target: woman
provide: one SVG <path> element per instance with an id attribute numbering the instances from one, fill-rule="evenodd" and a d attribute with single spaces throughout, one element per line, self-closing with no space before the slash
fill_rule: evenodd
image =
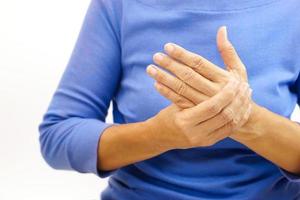
<path id="1" fill-rule="evenodd" d="M 101 194 L 102 199 L 189 199 L 273 199 L 300 199 L 300 126 L 289 118 L 297 102 L 300 103 L 300 61 L 298 57 L 300 50 L 299 42 L 300 22 L 298 24 L 300 4 L 295 0 L 287 2 L 282 0 L 201 0 L 165 0 L 161 1 L 153 0 L 92 0 L 71 58 L 49 107 L 39 128 L 42 154 L 49 165 L 57 169 L 69 169 L 84 173 L 93 173 L 100 177 L 110 177 L 108 186 Z M 111 99 L 113 104 L 114 123 L 104 122 Z M 227 38 L 226 28 L 222 27 L 218 30 L 216 47 L 215 37 L 216 29 L 225 24 L 230 32 L 231 43 Z M 249 84 L 253 90 L 252 98 Z M 223 60 L 227 68 L 222 67 Z"/>

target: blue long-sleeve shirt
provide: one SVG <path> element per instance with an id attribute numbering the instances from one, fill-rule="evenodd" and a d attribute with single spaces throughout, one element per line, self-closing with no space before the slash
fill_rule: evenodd
<path id="1" fill-rule="evenodd" d="M 241 144 L 228 138 L 210 147 L 204 147 L 181 150 L 172 150 L 150 159 L 129 165 L 116 170 L 106 171 L 97 170 L 97 156 L 98 142 L 104 130 L 111 125 L 143 121 L 153 116 L 171 103 L 157 92 L 153 86 L 154 80 L 149 77 L 145 70 L 148 64 L 152 63 L 152 56 L 155 52 L 162 51 L 165 43 L 174 42 L 205 57 L 219 66 L 224 67 L 215 43 L 216 32 L 219 26 L 224 25 L 228 27 L 229 37 L 247 68 L 250 84 L 253 89 L 253 98 L 255 102 L 282 116 L 289 118 L 297 102 L 300 103 L 300 4 L 298 0 L 187 0 L 91 0 L 81 31 L 68 64 L 50 104 L 39 127 L 41 150 L 43 156 L 50 166 L 59 169 L 67 169 L 85 173 L 93 173 L 100 177 L 110 176 L 108 187 L 101 193 L 102 200 L 117 199 L 195 200 L 202 199 L 246 199 L 257 200 L 261 199 L 284 200 L 300 199 L 300 177 L 282 169 Z M 113 102 L 113 123 L 104 122 L 110 101 Z"/>

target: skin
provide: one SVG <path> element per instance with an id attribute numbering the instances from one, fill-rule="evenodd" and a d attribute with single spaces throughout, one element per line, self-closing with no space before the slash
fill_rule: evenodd
<path id="1" fill-rule="evenodd" d="M 98 168 L 101 170 L 112 170 L 140 161 L 150 158 L 172 149 L 184 149 L 203 146 L 209 146 L 229 136 L 232 131 L 239 128 L 245 124 L 249 117 L 252 108 L 250 99 L 251 91 L 248 85 L 243 83 L 234 73 L 229 73 L 228 82 L 224 85 L 220 91 L 210 98 L 190 108 L 182 108 L 175 104 L 173 104 L 163 109 L 154 116 L 145 121 L 134 123 L 115 125 L 111 126 L 104 130 L 99 142 L 98 157 Z"/>
<path id="2" fill-rule="evenodd" d="M 241 79 L 247 83 L 247 75 L 246 68 L 242 62 L 232 44 L 227 37 L 226 27 L 222 27 L 218 30 L 217 37 L 217 46 L 228 72 L 215 65 L 201 56 L 189 51 L 178 45 L 170 43 L 166 44 L 164 48 L 167 54 L 157 53 L 152 57 L 155 63 L 173 74 L 173 76 L 153 65 L 148 66 L 147 70 L 148 74 L 156 80 L 155 86 L 158 92 L 180 107 L 185 108 L 193 107 L 209 98 L 222 90 L 223 85 L 227 83 L 229 79 L 229 72 L 233 71 L 240 75 Z M 300 174 L 300 126 L 296 123 L 288 119 L 274 113 L 250 100 L 252 107 L 250 114 L 249 120 L 241 126 L 230 133 L 229 137 L 245 145 L 263 157 L 264 157 L 280 167 L 288 171 L 296 174 Z M 233 112 L 235 116 L 239 114 Z"/>

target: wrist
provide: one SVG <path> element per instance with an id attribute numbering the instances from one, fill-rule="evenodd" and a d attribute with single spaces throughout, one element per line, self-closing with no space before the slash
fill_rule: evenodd
<path id="1" fill-rule="evenodd" d="M 164 126 L 162 124 L 160 120 L 158 120 L 156 116 L 154 116 L 144 121 L 144 124 L 148 131 L 147 130 L 148 135 L 147 133 L 148 140 L 152 142 L 154 146 L 155 150 L 161 153 L 174 149 L 176 145 L 174 145 L 167 133 L 168 132 L 164 130 Z"/>

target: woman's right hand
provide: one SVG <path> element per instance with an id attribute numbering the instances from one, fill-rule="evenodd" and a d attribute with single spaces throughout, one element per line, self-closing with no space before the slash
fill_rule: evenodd
<path id="1" fill-rule="evenodd" d="M 189 108 L 183 109 L 175 104 L 172 104 L 159 112 L 158 114 L 147 120 L 150 122 L 157 137 L 163 138 L 163 140 L 157 140 L 160 141 L 167 141 L 170 149 L 184 149 L 188 148 L 210 146 L 229 136 L 232 131 L 242 126 L 248 119 L 251 109 L 251 103 L 250 98 L 251 94 L 251 90 L 248 85 L 235 78 L 232 78 L 221 91 L 212 97 L 195 106 Z M 165 146 L 167 144 L 160 144 Z"/>
<path id="2" fill-rule="evenodd" d="M 210 146 L 230 135 L 234 129 L 238 128 L 244 124 L 248 119 L 251 110 L 250 91 L 249 86 L 236 77 L 232 76 L 227 83 L 218 93 L 206 100 L 196 105 L 187 108 L 183 108 L 173 104 L 161 110 L 154 116 L 145 121 L 111 126 L 105 129 L 99 141 L 98 152 L 99 150 L 98 168 L 102 170 L 110 170 L 115 169 L 153 157 L 172 149 L 184 149 L 196 147 Z"/>

